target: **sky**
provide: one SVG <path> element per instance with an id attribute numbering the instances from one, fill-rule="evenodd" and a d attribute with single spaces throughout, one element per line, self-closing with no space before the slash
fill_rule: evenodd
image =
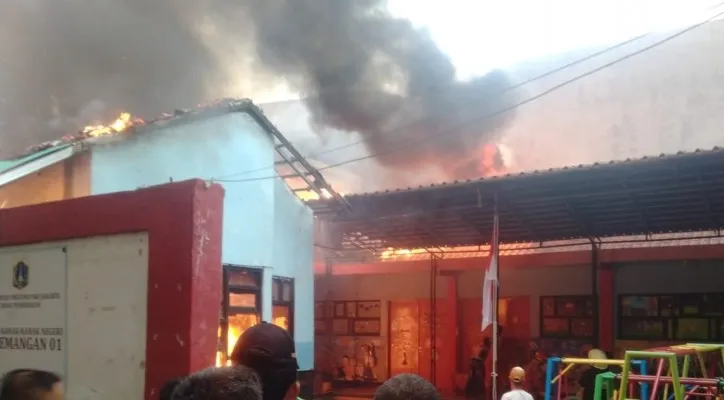
<path id="1" fill-rule="evenodd" d="M 711 9 L 722 0 L 468 0 L 389 0 L 390 12 L 410 19 L 418 26 L 428 29 L 435 40 L 454 60 L 461 78 L 482 74 L 493 68 L 502 68 L 522 61 L 583 48 L 617 43 L 646 32 L 674 29 L 696 23 L 711 16 L 723 8 Z"/>

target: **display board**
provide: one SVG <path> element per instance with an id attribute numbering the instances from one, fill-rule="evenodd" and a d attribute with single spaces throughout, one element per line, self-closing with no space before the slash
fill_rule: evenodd
<path id="1" fill-rule="evenodd" d="M 331 319 L 331 333 L 338 336 L 380 336 L 382 328 L 381 324 L 382 310 L 381 301 L 377 300 L 365 301 L 356 301 L 315 302 L 315 333 L 319 335 L 326 333 L 328 328 L 326 321 Z"/>
<path id="2" fill-rule="evenodd" d="M 590 339 L 595 336 L 596 328 L 596 309 L 594 296 L 581 295 L 577 296 L 542 296 L 540 299 L 540 338 L 577 339 Z"/>
<path id="3" fill-rule="evenodd" d="M 619 296 L 619 339 L 675 341 L 724 341 L 724 293 L 687 293 L 685 294 L 628 294 Z"/>
<path id="4" fill-rule="evenodd" d="M 14 369 L 27 368 L 49 370 L 67 377 L 66 365 L 67 355 L 66 283 L 67 275 L 67 261 L 65 249 L 61 247 L 42 248 L 23 247 L 5 251 L 0 250 L 0 375 Z"/>

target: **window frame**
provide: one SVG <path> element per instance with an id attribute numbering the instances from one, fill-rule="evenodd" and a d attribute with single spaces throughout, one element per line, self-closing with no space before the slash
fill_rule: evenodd
<path id="1" fill-rule="evenodd" d="M 219 325 L 221 332 L 217 346 L 217 351 L 221 352 L 223 357 L 222 361 L 225 365 L 230 349 L 228 347 L 229 316 L 240 314 L 255 314 L 260 321 L 261 313 L 261 309 L 263 277 L 264 270 L 261 268 L 239 265 L 229 264 L 222 264 L 222 300 Z M 255 307 L 232 307 L 230 304 L 230 294 L 251 294 L 255 295 Z M 230 285 L 230 275 L 239 271 L 243 271 L 253 276 L 257 283 L 257 286 L 241 285 Z"/>
<path id="2" fill-rule="evenodd" d="M 294 338 L 295 295 L 295 279 L 293 278 L 278 276 L 272 276 L 272 315 L 273 313 L 273 307 L 278 306 L 287 307 L 289 311 L 288 330 L 289 334 Z M 289 286 L 290 292 L 289 300 L 284 300 L 283 293 L 284 295 L 284 288 L 285 284 Z M 277 283 L 278 293 L 275 293 L 275 283 Z"/>
<path id="3" fill-rule="evenodd" d="M 599 315 L 598 308 L 598 300 L 596 295 L 547 295 L 539 297 L 539 337 L 543 339 L 581 340 L 595 342 L 598 338 L 598 319 Z M 584 302 L 590 300 L 592 304 L 592 311 L 591 315 L 586 315 L 585 309 L 582 315 L 576 316 L 570 316 L 558 315 L 557 308 L 557 301 L 560 299 L 576 299 Z M 567 320 L 568 328 L 568 334 L 564 335 L 554 335 L 546 334 L 544 327 L 545 319 L 563 319 Z M 591 336 L 579 336 L 573 335 L 572 326 L 573 321 L 582 319 L 591 320 L 593 331 Z M 544 308 L 545 301 L 549 299 L 553 301 L 554 307 L 554 314 L 549 316 L 544 313 Z"/>
<path id="4" fill-rule="evenodd" d="M 617 340 L 637 340 L 679 342 L 714 343 L 724 341 L 724 312 L 718 315 L 708 314 L 703 310 L 706 296 L 724 296 L 724 292 L 705 292 L 701 293 L 629 293 L 619 294 L 617 300 L 617 327 L 616 332 Z M 624 315 L 624 301 L 625 297 L 657 297 L 656 316 L 630 316 Z M 688 319 L 707 319 L 709 339 L 705 339 L 690 337 L 677 337 L 680 320 Z M 654 321 L 659 322 L 663 325 L 662 336 L 624 335 L 624 323 L 628 321 Z M 672 315 L 662 315 L 662 298 L 673 298 L 676 305 L 676 312 Z M 694 314 L 684 314 L 682 305 L 687 297 L 697 299 L 698 312 Z"/>

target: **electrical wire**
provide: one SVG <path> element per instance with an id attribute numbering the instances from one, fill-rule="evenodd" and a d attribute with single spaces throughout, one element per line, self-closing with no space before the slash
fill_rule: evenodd
<path id="1" fill-rule="evenodd" d="M 534 96 L 513 105 L 465 122 L 412 142 L 406 142 L 404 146 L 394 147 L 384 151 L 343 161 L 318 168 L 319 171 L 331 169 L 361 161 L 386 155 L 410 148 L 440 137 L 448 133 L 453 133 L 476 122 L 486 120 L 513 110 L 520 106 L 533 102 L 563 87 L 608 68 L 614 65 L 655 48 L 704 25 L 724 15 L 724 12 L 719 12 L 713 16 L 643 48 L 623 56 L 584 73 L 562 82 Z M 297 175 L 276 175 L 270 176 L 242 179 L 212 179 L 216 182 L 245 182 L 281 178 L 291 178 Z M 630 42 L 650 34 L 649 33 L 627 41 Z M 260 172 L 257 170 L 247 171 L 240 174 Z M 711 8 L 716 8 L 724 4 L 723 2 Z M 622 45 L 622 44 L 609 48 L 613 49 Z M 570 64 L 575 65 L 579 61 Z"/>

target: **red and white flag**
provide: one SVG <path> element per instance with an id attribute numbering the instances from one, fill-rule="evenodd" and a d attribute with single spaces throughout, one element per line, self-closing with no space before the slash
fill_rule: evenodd
<path id="1" fill-rule="evenodd" d="M 482 322 L 481 331 L 485 331 L 487 327 L 493 324 L 496 320 L 497 291 L 499 282 L 498 278 L 499 238 L 499 222 L 497 206 L 494 213 L 493 235 L 490 250 L 490 261 L 484 275 L 482 305 Z"/>

